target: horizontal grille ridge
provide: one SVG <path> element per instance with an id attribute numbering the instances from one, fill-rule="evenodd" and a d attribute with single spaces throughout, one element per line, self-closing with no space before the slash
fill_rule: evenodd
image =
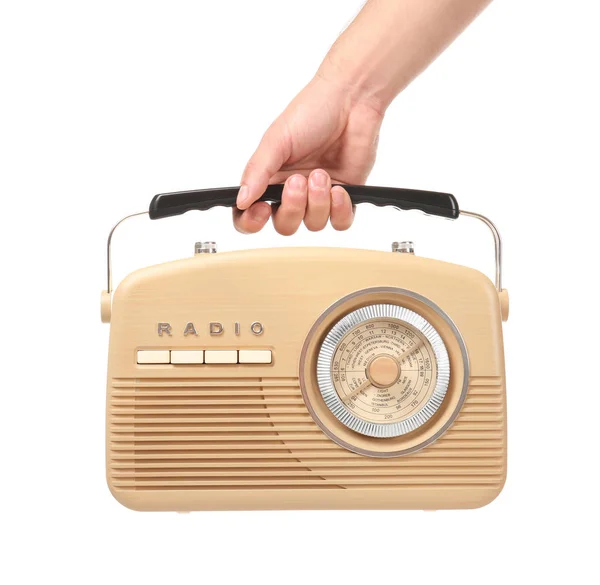
<path id="1" fill-rule="evenodd" d="M 499 487 L 503 479 L 503 461 L 505 449 L 502 379 L 493 377 L 471 377 L 465 403 L 456 421 L 442 437 L 425 449 L 409 456 L 392 459 L 373 459 L 354 454 L 333 443 L 314 422 L 304 403 L 297 378 L 174 379 L 152 378 L 116 378 L 112 380 L 109 401 L 109 472 L 112 484 L 116 490 L 298 489 L 421 488 Z"/>

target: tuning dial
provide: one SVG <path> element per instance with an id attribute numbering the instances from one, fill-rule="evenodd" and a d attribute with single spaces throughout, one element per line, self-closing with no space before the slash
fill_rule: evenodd
<path id="1" fill-rule="evenodd" d="M 317 364 L 317 377 L 320 393 L 326 405 L 337 419 L 350 429 L 364 435 L 381 438 L 398 436 L 412 432 L 427 422 L 436 412 L 443 402 L 449 384 L 450 368 L 449 357 L 443 340 L 433 325 L 420 315 L 403 306 L 391 304 L 371 304 L 352 311 L 333 325 L 320 346 Z"/>

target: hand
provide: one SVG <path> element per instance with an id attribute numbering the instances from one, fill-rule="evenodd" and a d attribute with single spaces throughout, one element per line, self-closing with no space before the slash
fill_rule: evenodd
<path id="1" fill-rule="evenodd" d="M 332 226 L 338 230 L 348 229 L 353 222 L 354 212 L 348 193 L 342 186 L 331 187 L 332 183 L 363 184 L 374 164 L 382 115 L 374 105 L 359 99 L 347 88 L 318 74 L 298 95 L 268 129 L 247 165 L 243 175 L 234 216 L 235 228 L 245 233 L 254 233 L 263 228 L 272 213 L 272 207 L 266 202 L 256 202 L 269 184 L 285 182 L 281 204 L 273 213 L 274 228 L 282 235 L 294 234 L 303 220 L 308 230 L 315 231 L 323 229 L 330 217 Z"/>

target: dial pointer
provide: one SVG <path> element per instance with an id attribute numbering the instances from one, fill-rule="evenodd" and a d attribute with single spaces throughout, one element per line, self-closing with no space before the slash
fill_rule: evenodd
<path id="1" fill-rule="evenodd" d="M 343 399 L 343 402 L 346 403 L 363 390 L 367 388 L 371 385 L 371 381 L 367 378 L 362 384 Z"/>
<path id="2" fill-rule="evenodd" d="M 414 344 L 409 348 L 404 351 L 399 355 L 397 359 L 401 360 L 404 359 L 414 351 L 424 344 L 423 343 L 423 342 L 424 341 L 420 340 Z"/>

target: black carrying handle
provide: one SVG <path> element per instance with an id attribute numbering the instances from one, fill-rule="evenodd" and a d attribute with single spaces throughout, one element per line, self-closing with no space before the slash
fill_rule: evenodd
<path id="1" fill-rule="evenodd" d="M 353 204 L 370 203 L 379 206 L 390 206 L 404 210 L 419 210 L 427 214 L 446 218 L 455 219 L 459 216 L 459 208 L 456 198 L 451 194 L 411 189 L 354 185 L 342 185 L 349 194 Z M 220 188 L 197 190 L 158 194 L 152 199 L 149 209 L 149 215 L 152 220 L 179 215 L 191 210 L 207 210 L 217 206 L 235 207 L 239 187 Z M 260 201 L 265 201 L 271 203 L 281 203 L 283 185 L 277 184 L 268 186 Z"/>

